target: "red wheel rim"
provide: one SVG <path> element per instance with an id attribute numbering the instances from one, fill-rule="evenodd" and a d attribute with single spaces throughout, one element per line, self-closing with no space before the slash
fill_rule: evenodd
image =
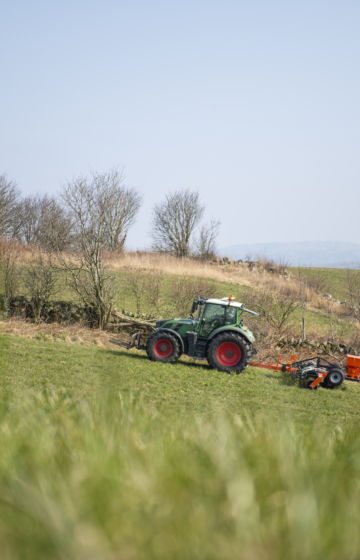
<path id="1" fill-rule="evenodd" d="M 172 355 L 173 351 L 173 344 L 170 339 L 164 338 L 159 338 L 155 343 L 154 348 L 153 346 L 153 351 L 156 357 L 164 359 L 169 357 Z"/>
<path id="2" fill-rule="evenodd" d="M 222 342 L 216 350 L 216 358 L 218 362 L 221 366 L 228 367 L 233 367 L 239 363 L 242 354 L 241 350 L 238 345 L 234 342 Z"/>

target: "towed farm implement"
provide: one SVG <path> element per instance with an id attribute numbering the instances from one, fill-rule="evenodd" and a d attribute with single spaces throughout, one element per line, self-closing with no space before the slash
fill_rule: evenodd
<path id="1" fill-rule="evenodd" d="M 282 363 L 279 361 L 275 364 L 271 364 L 264 362 L 249 361 L 250 366 L 286 373 L 288 373 L 298 380 L 300 385 L 312 389 L 316 389 L 320 386 L 331 389 L 338 387 L 342 384 L 345 379 L 351 381 L 360 381 L 360 356 L 347 355 L 345 368 L 337 362 L 331 362 L 326 359 L 319 356 L 298 361 L 296 356 L 292 356 L 288 363 Z"/>

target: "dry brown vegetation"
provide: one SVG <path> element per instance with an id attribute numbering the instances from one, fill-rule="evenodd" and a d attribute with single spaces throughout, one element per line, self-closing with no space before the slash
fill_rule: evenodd
<path id="1" fill-rule="evenodd" d="M 10 319 L 6 321 L 0 321 L 0 333 L 14 335 L 32 339 L 47 340 L 56 340 L 88 345 L 94 345 L 112 347 L 110 340 L 112 334 L 98 330 L 86 328 L 78 325 L 62 325 L 55 323 L 41 323 L 37 324 L 17 319 Z"/>
<path id="2" fill-rule="evenodd" d="M 336 315 L 346 315 L 347 307 L 335 300 L 330 300 L 324 295 L 325 281 L 321 273 L 318 277 L 310 279 L 303 277 L 296 272 L 285 275 L 280 271 L 274 274 L 270 266 L 260 266 L 250 267 L 245 263 L 229 262 L 222 264 L 214 260 L 205 262 L 191 258 L 178 258 L 171 255 L 147 252 L 106 252 L 104 258 L 104 263 L 112 270 L 152 273 L 156 277 L 160 275 L 172 275 L 182 277 L 189 277 L 233 283 L 255 289 L 259 291 L 284 294 L 300 301 L 306 301 L 308 309 L 322 310 L 326 313 L 330 311 Z M 34 251 L 34 247 L 16 243 L 17 260 L 20 265 L 34 263 L 34 256 L 39 251 Z M 1 247 L 15 247 L 13 242 L 1 241 Z M 71 260 L 71 256 L 64 255 L 65 259 Z M 351 292 L 354 293 L 354 282 L 351 287 Z"/>
<path id="3" fill-rule="evenodd" d="M 316 290 L 311 284 L 305 284 L 301 287 L 298 275 L 290 273 L 286 276 L 280 273 L 276 274 L 268 271 L 266 267 L 257 267 L 251 268 L 245 263 L 236 263 L 220 264 L 216 261 L 210 262 L 204 262 L 189 258 L 178 258 L 168 255 L 144 252 L 129 252 L 119 255 L 108 254 L 106 261 L 113 270 L 121 270 L 128 269 L 152 272 L 156 271 L 160 273 L 184 277 L 195 277 L 223 282 L 235 283 L 267 292 L 278 292 L 297 299 L 305 298 L 310 308 L 328 310 L 329 302 L 320 291 Z M 338 302 L 331 302 L 334 309 L 340 309 Z"/>
<path id="4" fill-rule="evenodd" d="M 297 274 L 291 274 L 286 275 L 269 272 L 266 267 L 255 267 L 251 268 L 245 263 L 235 263 L 230 261 L 225 264 L 220 264 L 216 261 L 205 262 L 191 258 L 178 258 L 171 255 L 147 252 L 126 252 L 116 253 L 106 252 L 104 262 L 113 270 L 133 270 L 185 277 L 194 277 L 222 282 L 237 283 L 242 285 L 273 292 L 274 291 L 286 292 L 288 295 L 292 294 L 298 298 L 301 283 Z M 313 308 L 328 309 L 329 302 L 317 287 L 312 285 L 315 281 L 311 282 L 304 282 L 303 295 Z M 17 244 L 18 264 L 27 264 L 34 262 L 34 247 Z M 3 241 L 2 245 L 13 246 L 11 242 Z M 337 302 L 332 302 L 332 305 L 337 306 Z M 68 261 L 72 256 L 68 255 Z"/>

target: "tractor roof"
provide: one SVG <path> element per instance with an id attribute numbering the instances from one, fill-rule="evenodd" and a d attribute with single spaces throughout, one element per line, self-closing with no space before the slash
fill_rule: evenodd
<path id="1" fill-rule="evenodd" d="M 206 303 L 216 304 L 224 306 L 224 305 L 228 305 L 232 307 L 241 308 L 245 307 L 244 306 L 243 304 L 232 300 L 227 297 L 221 299 L 209 298 L 211 299 L 206 299 Z"/>

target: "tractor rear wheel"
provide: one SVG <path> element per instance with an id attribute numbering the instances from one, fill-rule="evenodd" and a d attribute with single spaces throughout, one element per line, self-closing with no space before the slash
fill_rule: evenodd
<path id="1" fill-rule="evenodd" d="M 179 343 L 175 336 L 171 335 L 170 333 L 158 331 L 149 337 L 146 347 L 146 351 L 149 358 L 154 361 L 159 361 L 169 363 L 173 363 L 177 361 L 181 354 L 180 347 Z"/>
<path id="2" fill-rule="evenodd" d="M 229 372 L 233 371 L 239 373 L 246 367 L 249 357 L 250 351 L 250 347 L 244 338 L 233 332 L 227 332 L 218 334 L 210 343 L 207 353 L 207 359 L 210 366 L 214 369 L 221 371 Z"/>

